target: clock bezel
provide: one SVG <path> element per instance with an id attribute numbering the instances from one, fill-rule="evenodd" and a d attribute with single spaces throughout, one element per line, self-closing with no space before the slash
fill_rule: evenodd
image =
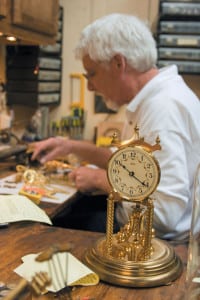
<path id="1" fill-rule="evenodd" d="M 151 151 L 148 151 L 144 149 L 140 144 L 140 146 L 136 145 L 131 145 L 127 146 L 128 145 L 121 147 L 116 151 L 114 152 L 108 162 L 107 175 L 109 183 L 111 186 L 114 193 L 117 193 L 120 198 L 131 201 L 136 201 L 140 202 L 149 197 L 156 189 L 160 181 L 160 167 L 158 161 L 153 155 Z M 152 162 L 154 167 L 153 168 L 154 173 L 153 177 L 155 177 L 154 181 L 149 188 L 147 188 L 145 194 L 144 192 L 140 195 L 130 195 L 130 197 L 127 193 L 123 193 L 118 187 L 116 183 L 115 185 L 113 182 L 112 169 L 113 171 L 113 162 L 116 158 L 118 156 L 126 151 L 127 153 L 127 149 L 129 151 L 137 151 L 146 156 L 145 157 Z"/>

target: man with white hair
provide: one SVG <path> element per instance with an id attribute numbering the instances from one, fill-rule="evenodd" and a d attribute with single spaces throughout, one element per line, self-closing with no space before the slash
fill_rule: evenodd
<path id="1" fill-rule="evenodd" d="M 131 15 L 119 14 L 115 13 L 98 19 L 86 27 L 82 32 L 75 51 L 76 58 L 81 59 L 86 72 L 85 76 L 88 81 L 87 85 L 89 90 L 103 95 L 108 107 L 116 110 L 123 105 L 126 105 L 126 117 L 123 134 L 123 139 L 131 138 L 136 124 L 140 127 L 140 136 L 152 145 L 155 141 L 156 137 L 160 137 L 162 150 L 154 152 L 161 168 L 161 178 L 160 183 L 154 195 L 154 228 L 158 237 L 166 239 L 187 240 L 189 235 L 193 197 L 193 191 L 195 172 L 200 159 L 200 106 L 199 99 L 186 84 L 179 74 L 175 65 L 163 68 L 159 70 L 156 66 L 157 58 L 157 52 L 156 45 L 151 32 L 146 24 L 138 18 Z M 101 148 L 87 142 L 55 137 L 37 143 L 33 154 L 32 159 L 40 158 L 41 164 L 58 156 L 74 153 L 84 160 L 99 167 L 95 170 L 86 166 L 82 166 L 71 172 L 70 177 L 75 183 L 79 191 L 86 193 L 98 190 L 107 195 L 111 189 L 107 177 L 106 170 L 108 161 L 112 153 L 109 149 Z M 130 203 L 117 207 L 116 212 L 117 221 L 121 227 L 127 220 L 130 210 Z M 46 155 L 40 157 L 44 150 Z M 84 206 L 84 196 L 82 202 Z"/>

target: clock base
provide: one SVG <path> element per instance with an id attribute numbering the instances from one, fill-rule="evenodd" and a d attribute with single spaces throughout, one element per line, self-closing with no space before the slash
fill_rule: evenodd
<path id="1" fill-rule="evenodd" d="M 105 238 L 98 240 L 94 247 L 87 250 L 85 257 L 85 263 L 93 270 L 99 275 L 101 280 L 115 285 L 130 287 L 152 287 L 171 284 L 171 282 L 178 278 L 182 271 L 182 263 L 179 257 L 175 253 L 173 247 L 164 241 L 154 238 L 152 241 L 153 253 L 150 259 L 146 261 L 136 262 L 117 259 L 110 256 L 106 256 L 106 252 L 105 247 L 106 242 Z"/>

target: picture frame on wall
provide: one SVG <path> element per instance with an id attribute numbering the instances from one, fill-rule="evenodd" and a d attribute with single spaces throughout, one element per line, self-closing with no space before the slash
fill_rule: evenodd
<path id="1" fill-rule="evenodd" d="M 95 103 L 94 108 L 95 106 L 95 113 L 108 113 L 113 114 L 111 113 L 116 113 L 116 111 L 114 111 L 108 108 L 107 107 L 105 103 L 104 98 L 103 96 L 95 93 L 94 99 Z"/>

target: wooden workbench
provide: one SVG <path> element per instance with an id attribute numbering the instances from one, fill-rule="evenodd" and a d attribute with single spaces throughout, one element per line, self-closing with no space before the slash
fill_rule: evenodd
<path id="1" fill-rule="evenodd" d="M 103 235 L 99 233 L 83 231 L 79 231 L 48 226 L 37 223 L 29 222 L 18 222 L 20 223 L 11 224 L 6 228 L 0 229 L 0 280 L 7 284 L 19 282 L 21 278 L 12 271 L 21 264 L 21 257 L 28 254 L 43 251 L 48 247 L 54 243 L 63 242 L 70 242 L 74 244 L 74 247 L 71 252 L 75 256 L 82 261 L 87 248 L 92 246 L 96 240 Z M 175 250 L 182 260 L 184 266 L 184 270 L 181 276 L 174 282 L 170 285 L 153 288 L 128 288 L 116 286 L 101 282 L 97 286 L 83 287 L 77 287 L 72 290 L 72 300 L 82 300 L 86 296 L 94 300 L 150 300 L 178 300 L 182 299 L 185 292 L 185 275 L 187 256 L 187 245 L 176 245 Z M 47 295 L 42 297 L 42 299 L 67 299 L 64 289 L 61 294 L 48 293 Z"/>
<path id="2" fill-rule="evenodd" d="M 54 243 L 70 242 L 74 244 L 74 247 L 71 252 L 79 259 L 83 261 L 86 249 L 94 244 L 96 240 L 103 236 L 103 234 L 94 232 L 83 231 L 67 229 L 44 225 L 39 223 L 31 222 L 19 222 L 8 225 L 10 226 L 0 229 L 0 280 L 6 284 L 17 283 L 22 279 L 12 271 L 21 264 L 21 257 L 31 253 L 37 253 L 45 250 Z M 165 300 L 183 300 L 185 292 L 185 277 L 187 257 L 187 245 L 174 245 L 174 247 L 176 252 L 180 257 L 183 263 L 183 272 L 179 278 L 170 285 L 152 288 L 128 288 L 116 286 L 101 282 L 95 286 L 73 288 L 72 293 L 72 300 L 80 300 L 84 299 L 95 300 Z M 39 206 L 46 211 L 50 218 L 52 218 L 65 208 L 69 207 L 76 197 L 76 194 L 68 200 L 60 205 L 46 202 L 41 202 Z M 64 289 L 62 292 L 56 295 L 53 293 L 49 293 L 39 299 L 67 299 L 66 292 Z M 5 172 L 4 174 L 0 174 L 0 177 L 8 176 L 11 172 Z"/>
<path id="3" fill-rule="evenodd" d="M 52 219 L 61 212 L 65 209 L 67 212 L 67 207 L 71 208 L 70 207 L 71 203 L 78 197 L 75 192 L 75 194 L 65 201 L 61 203 L 57 203 L 49 201 L 50 202 L 41 201 L 39 205 L 40 208 L 44 210 L 51 219 Z M 15 172 L 8 169 L 2 169 L 0 172 L 0 179 L 14 174 Z"/>

